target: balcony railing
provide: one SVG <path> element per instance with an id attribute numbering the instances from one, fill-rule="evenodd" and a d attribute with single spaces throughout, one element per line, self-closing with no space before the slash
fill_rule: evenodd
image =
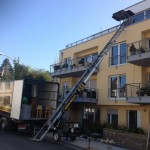
<path id="1" fill-rule="evenodd" d="M 118 28 L 119 30 L 120 25 L 116 25 L 118 26 L 115 26 L 111 28 L 105 30 L 101 32 L 99 32 L 90 36 L 77 41 L 70 44 L 66 45 L 66 48 L 69 48 L 80 44 L 86 42 L 90 40 L 92 40 L 101 36 L 108 34 L 117 30 Z"/>
<path id="2" fill-rule="evenodd" d="M 119 25 L 117 26 L 115 26 L 111 28 L 105 30 L 97 33 L 90 36 L 77 41 L 70 44 L 66 45 L 66 48 L 68 48 L 81 44 L 90 40 L 93 40 L 94 39 L 110 33 L 115 31 L 121 26 Z M 131 17 L 131 20 L 134 20 L 127 26 L 133 25 L 133 24 L 141 22 L 145 20 L 150 19 L 150 10 L 148 9 L 149 10 L 144 10 L 144 11 L 137 14 Z"/>
<path id="3" fill-rule="evenodd" d="M 50 72 L 51 76 L 62 76 L 62 75 L 64 76 L 68 74 L 75 76 L 75 75 L 79 76 L 82 74 L 75 74 L 75 73 L 79 72 L 83 73 L 91 64 L 96 57 L 89 56 L 87 57 L 82 57 L 81 59 L 81 57 L 74 59 L 70 60 L 67 62 L 65 61 L 60 63 L 54 64 L 50 66 Z"/>
<path id="4" fill-rule="evenodd" d="M 94 88 L 86 88 L 80 92 L 77 97 L 74 101 L 75 102 L 80 102 L 93 103 L 97 103 L 97 101 L 98 91 L 97 93 L 98 90 Z M 70 91 L 72 89 L 69 89 L 65 90 L 60 90 L 60 94 L 59 97 L 60 97 L 58 101 L 61 102 L 67 95 Z"/>
<path id="5" fill-rule="evenodd" d="M 108 95 L 109 93 L 108 97 L 111 98 L 119 98 L 117 99 L 121 98 L 125 98 L 126 96 L 126 92 L 125 87 L 121 88 L 109 89 L 108 90 Z"/>
<path id="6" fill-rule="evenodd" d="M 150 39 L 146 39 L 132 43 L 128 44 L 127 49 L 128 47 L 128 59 L 127 57 L 128 62 L 133 64 L 141 66 L 146 66 L 144 67 L 150 66 L 149 61 L 150 63 Z"/>
<path id="7" fill-rule="evenodd" d="M 129 56 L 133 55 L 137 55 L 138 53 L 138 55 L 142 53 L 149 52 L 150 50 L 150 39 L 148 39 L 150 38 L 146 39 L 134 42 L 127 45 L 129 54 L 127 55 Z"/>
<path id="8" fill-rule="evenodd" d="M 127 102 L 132 103 L 150 103 L 150 83 L 148 82 L 146 83 L 139 83 L 127 84 L 126 87 L 126 92 Z"/>

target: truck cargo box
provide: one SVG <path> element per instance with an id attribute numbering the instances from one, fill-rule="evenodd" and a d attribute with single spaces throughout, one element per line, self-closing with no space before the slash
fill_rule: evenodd
<path id="1" fill-rule="evenodd" d="M 50 82 L 28 81 L 20 80 L 16 80 L 14 81 L 6 81 L 0 82 L 0 114 L 6 115 L 13 119 L 20 120 L 27 120 L 44 119 L 48 118 L 48 117 L 57 106 L 58 93 L 59 89 L 59 84 L 55 82 Z"/>

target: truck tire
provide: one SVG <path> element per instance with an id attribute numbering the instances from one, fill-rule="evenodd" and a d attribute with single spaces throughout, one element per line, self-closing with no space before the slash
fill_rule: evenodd
<path id="1" fill-rule="evenodd" d="M 53 134 L 53 139 L 55 142 L 59 142 L 61 139 L 61 133 L 59 131 L 55 131 Z"/>
<path id="2" fill-rule="evenodd" d="M 7 121 L 6 120 L 2 120 L 1 123 L 1 128 L 2 130 L 6 130 L 7 128 Z"/>

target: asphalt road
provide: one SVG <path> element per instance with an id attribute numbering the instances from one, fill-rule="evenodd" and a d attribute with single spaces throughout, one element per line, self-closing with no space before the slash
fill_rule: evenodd
<path id="1" fill-rule="evenodd" d="M 51 140 L 50 138 L 46 138 L 40 142 L 34 141 L 31 139 L 32 137 L 28 135 L 22 134 L 20 134 L 16 132 L 8 131 L 4 131 L 0 130 L 0 150 L 77 150 L 78 148 L 68 145 L 65 144 L 60 142 L 61 143 L 56 143 Z"/>

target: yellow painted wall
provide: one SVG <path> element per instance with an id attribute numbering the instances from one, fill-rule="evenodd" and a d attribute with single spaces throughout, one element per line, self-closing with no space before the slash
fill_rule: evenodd
<path id="1" fill-rule="evenodd" d="M 109 81 L 109 77 L 115 75 L 126 75 L 126 83 L 135 83 L 146 82 L 147 80 L 147 74 L 150 73 L 150 67 L 145 68 L 127 63 L 123 65 L 120 65 L 112 67 L 109 66 L 109 61 L 110 53 L 108 53 L 108 54 L 104 59 L 100 65 L 99 68 L 99 73 L 96 75 L 91 77 L 91 79 L 97 79 L 98 97 L 98 104 L 101 111 L 101 123 L 103 123 L 107 121 L 107 110 L 111 108 L 112 109 L 118 109 L 118 120 L 120 125 L 127 125 L 127 110 L 137 110 L 141 111 L 141 124 L 142 128 L 146 131 L 148 131 L 150 106 L 148 105 L 139 105 L 127 103 L 125 99 L 116 99 L 118 100 L 110 99 L 108 97 Z M 112 33 L 105 35 L 95 39 L 89 41 L 64 50 L 60 52 L 63 52 L 63 59 L 70 57 L 73 59 L 77 57 L 80 57 L 88 55 L 93 53 L 98 52 L 103 48 L 113 35 L 116 32 L 112 32 Z M 150 20 L 147 20 L 140 23 L 135 24 L 126 28 L 125 29 L 118 39 L 116 43 L 120 43 L 125 42 L 128 44 L 134 42 L 142 40 L 140 39 L 149 38 L 150 36 Z M 69 81 L 69 86 L 71 87 L 79 80 L 79 76 L 78 78 L 68 77 L 70 78 L 62 78 L 60 82 L 61 82 L 61 86 L 62 88 L 62 83 L 66 81 Z M 74 113 L 70 112 L 74 117 L 76 117 Z"/>
<path id="2" fill-rule="evenodd" d="M 149 127 L 150 115 L 150 106 L 146 105 L 148 106 L 136 106 L 132 105 L 130 106 L 119 106 L 121 107 L 113 106 L 100 106 L 101 114 L 101 124 L 105 123 L 109 120 L 106 119 L 108 119 L 107 114 L 108 116 L 108 109 L 117 109 L 118 111 L 118 124 L 121 125 L 127 126 L 128 122 L 127 111 L 131 110 L 140 111 L 141 113 L 141 126 L 145 133 L 147 133 Z"/>

